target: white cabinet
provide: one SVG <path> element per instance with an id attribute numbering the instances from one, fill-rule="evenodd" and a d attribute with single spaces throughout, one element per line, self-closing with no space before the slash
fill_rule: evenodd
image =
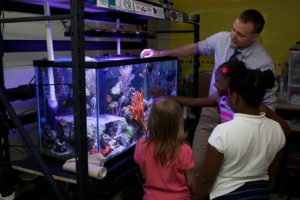
<path id="1" fill-rule="evenodd" d="M 288 103 L 296 105 L 300 105 L 300 46 L 298 49 L 296 48 L 291 49 L 289 55 L 289 69 L 288 82 L 287 99 Z"/>

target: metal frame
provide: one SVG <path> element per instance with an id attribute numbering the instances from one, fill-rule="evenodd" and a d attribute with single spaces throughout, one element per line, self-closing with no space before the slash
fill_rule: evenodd
<path id="1" fill-rule="evenodd" d="M 199 62 L 200 55 L 198 54 L 199 55 L 194 55 L 193 60 L 194 60 L 193 69 L 194 82 L 193 83 L 193 95 L 194 97 L 198 97 L 198 84 L 199 76 L 200 60 Z M 194 26 L 194 43 L 199 42 L 200 38 L 200 15 L 195 15 L 194 18 L 194 22 L 195 22 L 193 26 Z"/>
<path id="2" fill-rule="evenodd" d="M 85 104 L 86 106 L 85 83 L 85 68 L 84 64 L 85 60 L 84 37 L 84 2 L 80 0 L 76 1 L 71 1 L 71 15 L 73 16 L 71 19 L 72 62 L 72 70 L 74 93 L 74 129 L 75 137 L 77 140 L 75 146 L 76 171 L 77 183 L 77 190 L 76 199 L 87 199 L 88 179 L 88 162 L 86 150 L 87 148 L 87 130 L 86 115 L 86 111 Z"/>
<path id="3" fill-rule="evenodd" d="M 3 197 L 10 195 L 13 193 L 14 184 L 11 181 L 10 177 L 12 173 L 12 170 L 10 161 L 8 141 L 9 128 L 8 125 L 8 117 L 9 117 L 17 129 L 33 155 L 38 162 L 44 174 L 58 199 L 63 200 L 64 198 L 62 193 L 59 188 L 57 184 L 54 180 L 47 167 L 47 166 L 36 149 L 33 143 L 20 120 L 17 115 L 10 103 L 5 93 L 6 91 L 4 80 L 3 56 L 4 56 L 3 48 L 0 48 L 0 114 L 1 126 L 3 131 L 0 132 L 1 150 L 1 154 L 0 173 L 4 173 L 3 179 L 1 178 L 0 192 L 2 193 Z M 3 47 L 2 24 L 6 20 L 1 20 L 0 31 L 0 47 Z M 2 2 L 0 8 L 2 14 Z"/>
<path id="4" fill-rule="evenodd" d="M 74 95 L 74 126 L 75 136 L 77 139 L 75 148 L 76 156 L 76 163 L 77 193 L 75 197 L 80 200 L 87 199 L 88 189 L 88 174 L 87 155 L 85 149 L 87 149 L 87 136 L 86 111 L 85 107 L 86 103 L 85 94 L 85 63 L 84 20 L 84 1 L 80 0 L 72 0 L 70 3 L 71 13 L 64 15 L 33 17 L 6 19 L 0 19 L 1 24 L 4 23 L 8 23 L 32 21 L 43 21 L 48 20 L 71 19 L 71 42 L 73 77 Z M 5 195 L 13 192 L 13 183 L 9 184 L 7 179 L 11 172 L 10 157 L 9 158 L 8 138 L 9 128 L 6 123 L 9 117 L 18 130 L 35 158 L 38 162 L 44 174 L 58 199 L 63 200 L 65 197 L 50 173 L 46 164 L 35 148 L 24 127 L 10 103 L 6 95 L 6 90 L 4 84 L 3 55 L 4 57 L 2 31 L 0 25 L 0 109 L 0 124 L 3 129 L 1 127 L 0 138 L 0 148 L 1 152 L 0 157 L 0 191 Z M 198 70 L 200 65 L 199 60 L 199 56 L 194 56 L 194 86 L 193 95 L 197 96 Z M 194 42 L 199 41 L 199 16 L 198 19 L 194 25 Z M 6 2 L 2 1 L 0 3 L 0 11 L 4 10 L 5 8 L 4 4 L 8 2 L 10 10 L 12 1 L 7 0 Z M 6 174 L 7 176 L 2 176 L 2 174 Z"/>
<path id="5" fill-rule="evenodd" d="M 5 197 L 11 195 L 13 192 L 14 185 L 10 180 L 10 178 L 12 174 L 12 170 L 10 160 L 8 141 L 8 138 L 9 130 L 6 124 L 8 120 L 5 107 L 1 104 L 0 105 L 0 128 L 1 126 L 0 135 L 0 192 L 1 196 Z M 1 23 L 0 26 L 0 92 L 4 86 L 4 77 L 3 62 L 3 58 L 4 54 L 2 46 L 3 46 L 2 25 Z M 2 17 L 2 7 L 3 1 L 1 1 L 0 4 L 0 17 Z"/>

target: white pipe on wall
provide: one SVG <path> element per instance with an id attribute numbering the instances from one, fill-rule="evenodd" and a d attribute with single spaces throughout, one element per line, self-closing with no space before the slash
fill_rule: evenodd
<path id="1" fill-rule="evenodd" d="M 47 50 L 48 60 L 53 61 L 54 61 L 53 41 L 52 32 L 52 23 L 49 19 L 49 21 L 46 21 L 46 32 Z M 48 69 L 48 76 L 50 93 L 50 97 L 48 103 L 51 108 L 56 108 L 58 105 L 55 92 L 54 80 L 53 69 L 54 68 L 50 67 Z M 50 16 L 50 8 L 49 3 L 50 2 L 46 1 L 44 3 L 44 15 L 49 16 Z"/>

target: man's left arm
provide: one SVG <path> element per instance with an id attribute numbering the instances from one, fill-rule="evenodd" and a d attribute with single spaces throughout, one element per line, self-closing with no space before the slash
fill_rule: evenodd
<path id="1" fill-rule="evenodd" d="M 266 106 L 273 111 L 275 111 L 276 107 L 277 96 L 276 95 L 278 88 L 277 81 L 274 80 L 274 87 L 270 89 L 267 89 L 267 90 L 264 96 L 263 101 L 264 105 Z M 265 51 L 260 51 L 261 53 L 259 56 L 262 61 L 263 59 L 262 63 L 258 64 L 259 67 L 256 69 L 260 69 L 262 71 L 270 70 L 273 72 L 274 76 L 275 77 L 276 77 L 275 72 L 275 66 L 273 61 L 270 55 Z"/>
<path id="2" fill-rule="evenodd" d="M 291 128 L 289 126 L 282 117 L 273 111 L 269 108 L 263 103 L 261 103 L 260 108 L 259 106 L 260 111 L 265 113 L 267 118 L 273 119 L 273 120 L 278 122 L 283 130 L 285 134 L 285 136 L 288 136 L 291 132 Z"/>
<path id="3" fill-rule="evenodd" d="M 276 80 L 273 88 L 267 90 L 264 96 L 263 102 L 261 103 L 260 107 L 260 111 L 265 112 L 266 116 L 267 117 L 276 121 L 279 123 L 285 134 L 285 136 L 289 135 L 291 132 L 291 130 L 289 126 L 281 116 L 276 113 L 275 114 L 276 104 L 277 98 L 276 93 L 278 89 L 278 86 Z M 262 66 L 260 69 L 264 71 L 265 70 L 272 70 L 275 74 L 274 67 L 275 69 L 274 64 L 270 57 L 270 62 L 267 64 Z"/>

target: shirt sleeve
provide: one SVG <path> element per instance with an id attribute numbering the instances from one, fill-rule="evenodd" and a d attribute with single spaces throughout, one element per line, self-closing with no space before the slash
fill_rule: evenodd
<path id="1" fill-rule="evenodd" d="M 277 99 L 276 94 L 276 92 L 278 88 L 276 81 L 275 80 L 275 84 L 273 88 L 267 90 L 263 99 L 263 103 L 270 109 L 273 111 L 275 111 L 276 107 L 276 103 L 275 105 Z"/>
<path id="2" fill-rule="evenodd" d="M 222 130 L 219 124 L 213 131 L 211 135 L 208 140 L 208 143 L 218 150 L 220 153 L 224 153 L 225 149 L 225 143 L 223 138 L 222 137 Z"/>
<path id="3" fill-rule="evenodd" d="M 142 147 L 143 139 L 139 139 L 135 146 L 134 156 L 134 160 L 138 165 L 140 162 L 141 147 L 141 145 Z"/>
<path id="4" fill-rule="evenodd" d="M 183 144 L 181 148 L 181 152 L 179 156 L 180 159 L 178 160 L 179 168 L 184 171 L 193 169 L 195 167 L 195 163 L 193 159 L 192 158 L 192 151 L 191 147 L 187 144 Z"/>
<path id="5" fill-rule="evenodd" d="M 209 37 L 204 40 L 200 41 L 197 43 L 196 44 L 196 48 L 195 50 L 196 54 L 200 54 L 206 56 L 210 56 L 214 55 L 214 54 L 216 47 L 216 42 L 220 40 L 219 39 L 221 33 L 217 33 Z"/>

